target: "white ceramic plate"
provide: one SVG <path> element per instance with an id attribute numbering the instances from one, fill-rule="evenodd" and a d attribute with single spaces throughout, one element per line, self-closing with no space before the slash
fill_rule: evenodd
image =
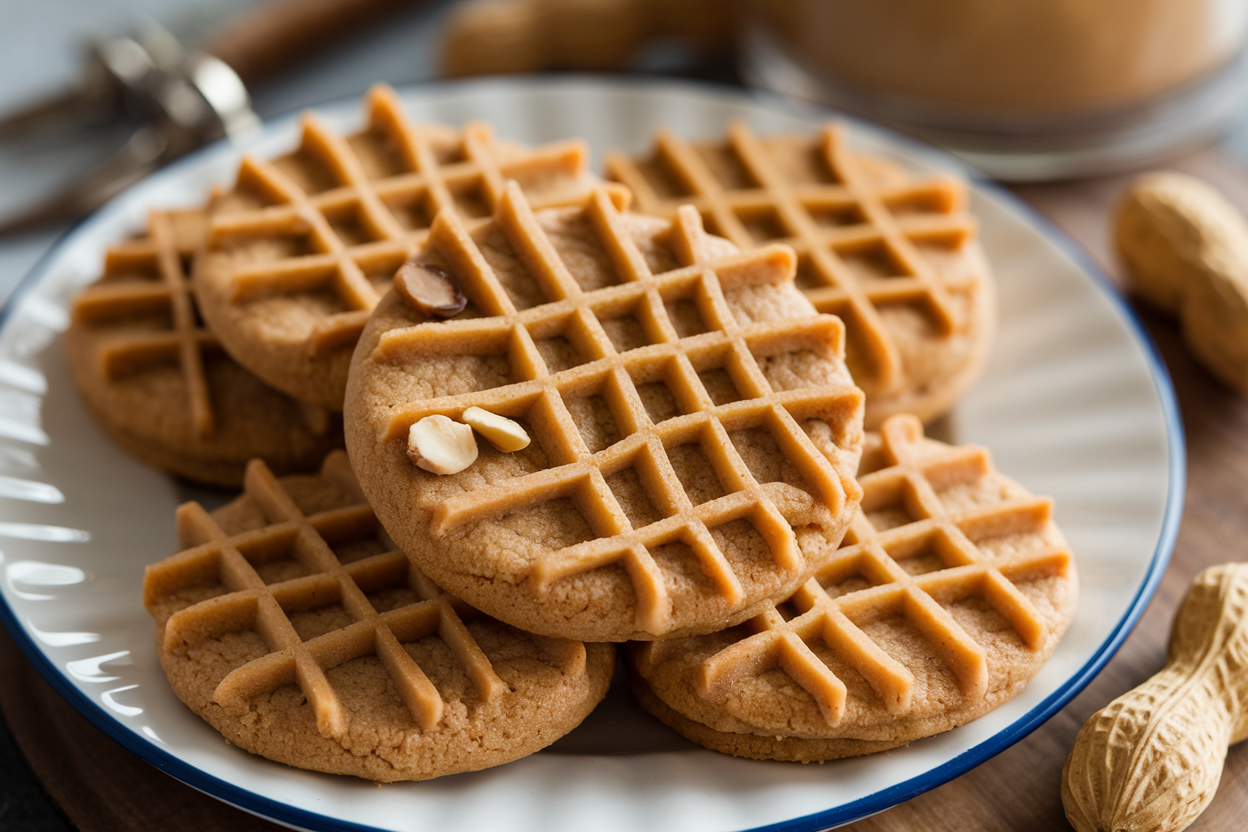
<path id="1" fill-rule="evenodd" d="M 581 727 L 547 751 L 493 770 L 380 789 L 361 780 L 297 771 L 233 749 L 173 696 L 156 660 L 152 623 L 139 601 L 143 566 L 175 551 L 173 509 L 189 493 L 169 478 L 131 459 L 104 436 L 75 395 L 60 340 L 71 295 L 97 275 L 105 246 L 143 228 L 149 207 L 199 204 L 209 183 L 230 183 L 238 150 L 216 146 L 141 183 L 76 229 L 42 261 L 4 312 L 0 345 L 0 615 L 40 670 L 79 710 L 114 739 L 175 777 L 228 802 L 291 826 L 310 829 L 459 830 L 729 830 L 765 827 L 800 831 L 836 825 L 876 812 L 949 780 L 1018 741 L 1073 697 L 1109 659 L 1136 620 L 1160 579 L 1177 531 L 1184 477 L 1182 437 L 1169 380 L 1139 326 L 1090 265 L 1061 235 L 1008 195 L 981 182 L 974 187 L 973 206 L 1000 282 L 1000 336 L 983 381 L 958 407 L 952 421 L 956 441 L 982 442 L 994 451 L 999 468 L 1037 493 L 1056 496 L 1058 520 L 1077 556 L 1083 591 L 1077 617 L 1053 658 L 1018 698 L 971 725 L 882 754 L 815 767 L 740 760 L 695 748 L 646 717 L 618 689 Z M 587 138 L 598 157 L 608 148 L 640 153 L 660 124 L 688 137 L 719 137 L 731 119 L 745 118 L 758 132 L 809 131 L 824 117 L 726 91 L 684 84 L 531 78 L 411 88 L 402 95 L 413 118 L 449 123 L 486 117 L 503 136 L 535 142 L 577 135 Z M 955 167 L 946 157 L 874 128 L 853 124 L 852 141 L 921 170 Z M 266 129 L 249 148 L 268 155 L 294 145 L 298 126 L 290 118 Z M 349 128 L 359 119 L 355 101 L 323 110 L 331 124 Z"/>

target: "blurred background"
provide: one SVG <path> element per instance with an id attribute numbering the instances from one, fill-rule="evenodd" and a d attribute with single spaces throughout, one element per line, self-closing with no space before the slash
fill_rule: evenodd
<path id="1" fill-rule="evenodd" d="M 0 0 L 0 116 L 58 103 L 84 83 L 94 45 L 104 39 L 132 35 L 140 27 L 155 22 L 192 49 L 239 22 L 241 16 L 263 10 L 254 0 L 51 0 L 41 3 Z M 336 37 L 308 38 L 303 54 L 284 59 L 249 87 L 255 112 L 264 119 L 316 103 L 359 93 L 376 79 L 405 84 L 437 77 L 435 42 L 440 24 L 455 2 L 412 2 L 373 3 L 339 28 Z M 82 124 L 53 115 L 44 123 L 11 137 L 0 136 L 0 218 L 11 218 L 63 188 L 117 151 L 134 131 L 134 122 Z M 0 297 L 5 297 L 68 224 L 61 220 L 0 237 Z M 326 6 L 323 0 L 305 0 L 299 6 Z"/>
<path id="2" fill-rule="evenodd" d="M 51 0 L 39 3 L 0 0 L 0 276 L 2 298 L 64 228 L 68 219 L 143 172 L 203 142 L 309 105 L 356 95 L 376 80 L 400 85 L 499 72 L 590 71 L 676 76 L 767 89 L 865 115 L 947 147 L 990 176 L 1017 182 L 1087 178 L 1149 166 L 1202 143 L 1220 141 L 1232 159 L 1248 159 L 1243 114 L 1248 111 L 1248 0 L 942 0 L 452 0 Z M 239 100 L 241 79 L 251 100 Z"/>

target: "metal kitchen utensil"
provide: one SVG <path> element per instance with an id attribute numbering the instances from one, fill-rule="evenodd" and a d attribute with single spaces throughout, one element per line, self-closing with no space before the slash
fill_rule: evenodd
<path id="1" fill-rule="evenodd" d="M 288 67 L 293 61 L 316 52 L 366 22 L 401 7 L 415 7 L 419 0 L 272 0 L 252 8 L 234 20 L 200 50 L 186 50 L 170 32 L 152 22 L 142 24 L 132 35 L 101 39 L 91 45 L 82 77 L 76 89 L 0 119 L 0 144 L 75 134 L 87 137 L 106 124 L 128 123 L 134 130 L 116 152 L 78 177 L 68 188 L 0 220 L 0 236 L 48 223 L 70 221 L 95 209 L 129 185 L 165 163 L 207 143 L 225 137 L 238 138 L 258 125 L 245 84 Z"/>
<path id="2" fill-rule="evenodd" d="M 0 120 L 0 141 L 69 130 L 80 131 L 123 119 L 136 125 L 132 134 L 114 154 L 76 179 L 67 189 L 0 221 L 0 236 L 46 223 L 66 221 L 90 212 L 129 185 L 166 162 L 200 146 L 226 136 L 239 137 L 259 124 L 243 82 L 228 64 L 212 55 L 188 53 L 170 33 L 150 22 L 131 36 L 108 38 L 94 43 L 79 87 L 54 100 Z"/>

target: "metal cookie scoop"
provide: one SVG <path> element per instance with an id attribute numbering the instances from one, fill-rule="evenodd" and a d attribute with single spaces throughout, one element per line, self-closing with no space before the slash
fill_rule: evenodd
<path id="1" fill-rule="evenodd" d="M 212 55 L 187 53 L 173 36 L 155 24 L 147 24 L 132 36 L 111 38 L 93 43 L 82 81 L 75 91 L 0 120 L 0 141 L 69 130 L 80 131 L 123 119 L 138 125 L 127 141 L 110 157 L 83 174 L 65 190 L 0 221 L 0 236 L 46 223 L 67 221 L 94 210 L 120 191 L 168 161 L 225 136 L 237 137 L 259 125 L 243 82 L 230 66 Z"/>
<path id="2" fill-rule="evenodd" d="M 94 210 L 123 189 L 170 160 L 222 137 L 238 137 L 259 125 L 244 84 L 286 68 L 295 61 L 313 54 L 359 27 L 395 10 L 423 5 L 420 0 L 269 0 L 240 15 L 208 42 L 204 51 L 185 50 L 173 35 L 154 23 L 143 24 L 133 35 L 100 40 L 92 45 L 79 87 L 59 97 L 0 118 L 0 143 L 71 133 L 85 134 L 116 121 L 135 124 L 134 131 L 116 153 L 77 178 L 69 188 L 0 220 L 0 236 L 48 223 L 69 221 Z"/>

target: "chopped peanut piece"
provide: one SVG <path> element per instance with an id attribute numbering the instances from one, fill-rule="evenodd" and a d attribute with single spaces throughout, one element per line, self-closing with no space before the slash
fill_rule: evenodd
<path id="1" fill-rule="evenodd" d="M 477 459 L 478 449 L 473 430 L 469 425 L 456 422 L 444 415 L 431 415 L 423 418 L 412 425 L 409 431 L 407 455 L 412 462 L 422 469 L 440 475 L 450 475 L 465 470 Z"/>
<path id="2" fill-rule="evenodd" d="M 443 319 L 455 316 L 466 307 L 467 298 L 444 269 L 430 264 L 420 264 L 410 261 L 403 264 L 397 271 L 394 277 L 395 288 L 407 303 L 425 315 Z"/>
<path id="3" fill-rule="evenodd" d="M 481 434 L 499 451 L 508 453 L 520 450 L 528 446 L 531 440 L 524 428 L 513 420 L 474 406 L 466 409 L 461 416 L 462 420 Z"/>

